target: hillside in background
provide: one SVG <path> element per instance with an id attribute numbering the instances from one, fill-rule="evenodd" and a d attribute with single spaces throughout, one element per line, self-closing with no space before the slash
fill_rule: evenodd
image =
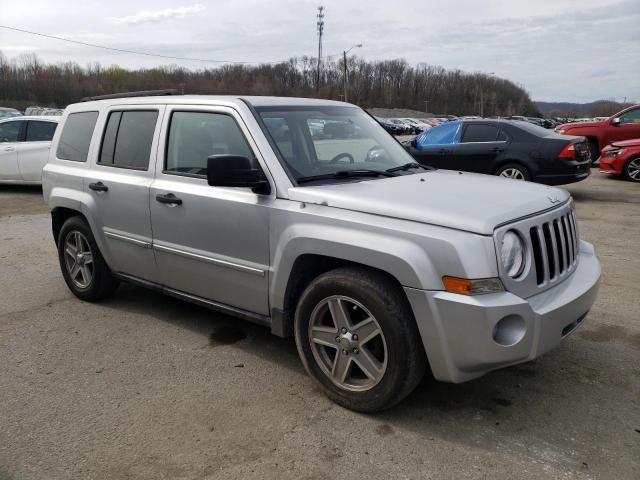
<path id="1" fill-rule="evenodd" d="M 626 104 L 608 100 L 599 100 L 594 102 L 579 104 L 581 103 L 553 102 L 534 102 L 537 107 L 545 117 L 566 117 L 570 118 L 591 117 L 600 117 L 609 116 L 633 104 L 628 102 Z"/>
<path id="2" fill-rule="evenodd" d="M 323 61 L 318 83 L 316 59 L 308 57 L 296 58 L 278 64 L 252 65 L 230 65 L 195 71 L 175 66 L 167 66 L 149 69 L 128 70 L 115 66 L 104 67 L 96 63 L 83 68 L 75 63 L 45 64 L 32 54 L 26 54 L 9 61 L 0 51 L 0 105 L 23 109 L 32 105 L 62 107 L 88 96 L 132 91 L 173 88 L 195 94 L 265 95 L 312 97 L 344 100 L 344 61 Z M 537 109 L 525 89 L 508 80 L 479 73 L 471 73 L 422 64 L 413 67 L 403 60 L 369 61 L 356 57 L 350 57 L 347 62 L 348 74 L 348 101 L 364 107 L 400 108 L 454 115 L 539 115 Z"/>

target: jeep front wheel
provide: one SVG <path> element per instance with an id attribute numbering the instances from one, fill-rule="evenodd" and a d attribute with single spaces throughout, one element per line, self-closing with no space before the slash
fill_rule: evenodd
<path id="1" fill-rule="evenodd" d="M 392 406 L 408 395 L 417 385 L 426 371 L 426 360 L 414 318 L 411 310 L 401 288 L 383 274 L 363 268 L 348 267 L 331 271 L 315 279 L 301 296 L 295 316 L 295 330 L 296 342 L 300 356 L 306 369 L 319 383 L 326 394 L 337 403 L 349 409 L 365 412 L 379 411 Z"/>

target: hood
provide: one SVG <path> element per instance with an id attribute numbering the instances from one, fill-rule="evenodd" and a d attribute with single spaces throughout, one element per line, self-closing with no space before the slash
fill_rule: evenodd
<path id="1" fill-rule="evenodd" d="M 635 138 L 637 139 L 632 139 L 621 141 L 616 141 L 611 143 L 612 146 L 617 147 L 633 147 L 640 146 L 640 138 Z"/>
<path id="2" fill-rule="evenodd" d="M 599 128 L 604 126 L 608 121 L 600 121 L 598 122 L 578 122 L 562 124 L 557 126 L 556 129 L 561 130 L 559 129 L 565 130 L 571 128 L 571 129 L 576 128 Z"/>
<path id="3" fill-rule="evenodd" d="M 561 205 L 570 197 L 565 190 L 532 183 L 485 175 L 445 170 L 428 172 L 381 179 L 313 186 L 295 187 L 289 189 L 289 196 L 291 200 L 362 212 L 452 228 L 490 236 L 496 226 Z"/>

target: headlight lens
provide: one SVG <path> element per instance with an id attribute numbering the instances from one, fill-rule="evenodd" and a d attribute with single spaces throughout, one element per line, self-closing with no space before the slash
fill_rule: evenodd
<path id="1" fill-rule="evenodd" d="M 605 152 L 604 155 L 606 157 L 616 157 L 619 155 L 623 154 L 625 151 L 625 149 L 618 149 L 614 150 L 610 150 Z"/>
<path id="2" fill-rule="evenodd" d="M 524 243 L 518 234 L 511 230 L 503 235 L 500 251 L 502 265 L 505 271 L 511 278 L 515 278 L 521 274 L 524 269 L 525 263 L 525 258 Z"/>

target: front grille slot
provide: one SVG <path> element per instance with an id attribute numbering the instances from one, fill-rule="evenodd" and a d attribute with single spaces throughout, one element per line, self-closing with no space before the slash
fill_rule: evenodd
<path id="1" fill-rule="evenodd" d="M 540 285 L 553 281 L 570 271 L 575 264 L 578 250 L 578 242 L 574 220 L 572 213 L 567 213 L 554 219 L 529 228 L 529 235 L 535 269 L 536 283 Z"/>
<path id="2" fill-rule="evenodd" d="M 551 236 L 550 228 L 548 223 L 543 223 L 543 233 L 548 265 L 549 278 L 552 279 L 555 277 L 556 267 L 555 244 Z"/>
<path id="3" fill-rule="evenodd" d="M 536 278 L 538 286 L 544 282 L 545 275 L 544 270 L 543 255 L 541 245 L 540 236 L 538 232 L 538 227 L 532 227 L 530 230 L 530 235 L 533 255 L 536 273 Z"/>

